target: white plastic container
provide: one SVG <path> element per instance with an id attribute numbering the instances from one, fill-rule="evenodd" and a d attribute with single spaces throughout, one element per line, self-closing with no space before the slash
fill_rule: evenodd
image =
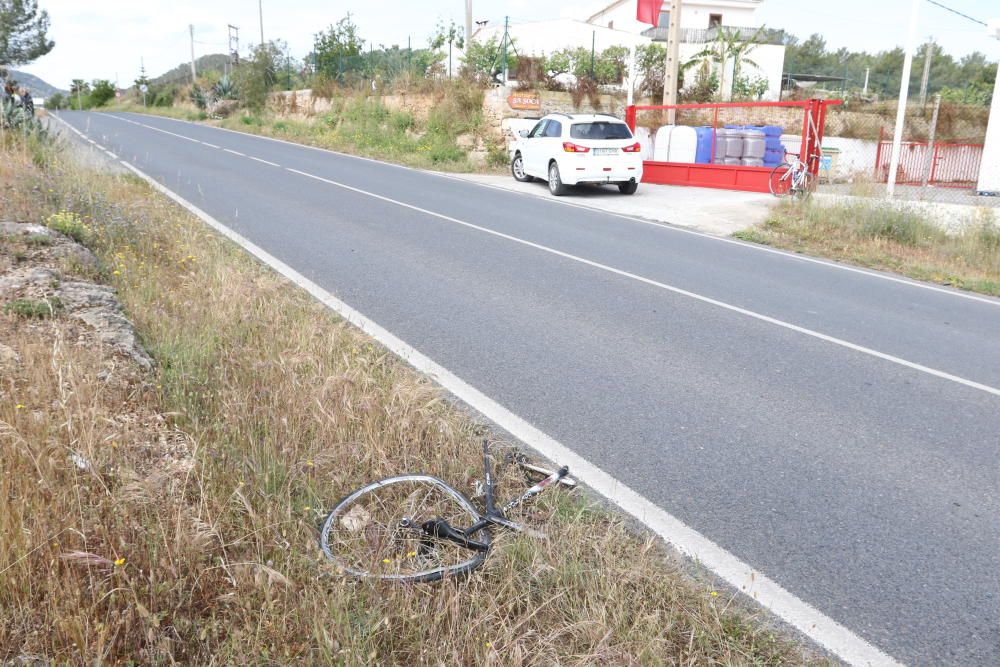
<path id="1" fill-rule="evenodd" d="M 688 126 L 675 126 L 670 137 L 670 144 L 668 154 L 668 161 L 680 163 L 694 163 L 696 158 L 698 140 L 696 128 Z"/>
<path id="2" fill-rule="evenodd" d="M 640 144 L 641 148 L 641 155 L 643 160 L 652 160 L 654 151 L 654 142 L 653 138 L 650 134 L 649 129 L 645 127 L 637 127 L 634 135 L 636 139 Z"/>
<path id="3" fill-rule="evenodd" d="M 655 135 L 653 143 L 653 160 L 664 162 L 669 161 L 669 153 L 672 133 L 675 127 L 674 125 L 666 125 L 659 128 Z"/>

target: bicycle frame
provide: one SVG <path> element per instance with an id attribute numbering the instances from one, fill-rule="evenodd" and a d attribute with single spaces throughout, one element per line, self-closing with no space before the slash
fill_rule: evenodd
<path id="1" fill-rule="evenodd" d="M 564 466 L 544 479 L 536 483 L 523 493 L 498 509 L 495 504 L 493 466 L 488 440 L 484 439 L 483 444 L 485 513 L 481 519 L 466 529 L 452 527 L 444 519 L 433 519 L 423 523 L 419 528 L 427 535 L 449 540 L 461 546 L 480 551 L 488 551 L 490 545 L 473 539 L 475 534 L 493 525 L 500 526 L 537 537 L 544 537 L 543 533 L 506 519 L 506 513 L 541 493 L 547 488 L 563 479 L 568 473 L 568 467 Z"/>

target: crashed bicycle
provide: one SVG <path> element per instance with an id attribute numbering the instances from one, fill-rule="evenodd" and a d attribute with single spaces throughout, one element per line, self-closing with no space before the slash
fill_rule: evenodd
<path id="1" fill-rule="evenodd" d="M 577 482 L 568 476 L 568 466 L 553 470 L 532 464 L 522 454 L 509 457 L 532 484 L 526 491 L 498 508 L 495 499 L 495 470 L 489 442 L 483 441 L 484 479 L 480 488 L 486 508 L 482 514 L 466 496 L 439 478 L 424 474 L 406 474 L 375 481 L 356 490 L 335 505 L 324 521 L 320 535 L 320 550 L 344 574 L 351 577 L 405 583 L 429 582 L 468 574 L 480 566 L 491 551 L 494 528 L 508 529 L 537 537 L 544 537 L 543 533 L 507 518 L 510 512 L 554 486 L 575 487 Z"/>

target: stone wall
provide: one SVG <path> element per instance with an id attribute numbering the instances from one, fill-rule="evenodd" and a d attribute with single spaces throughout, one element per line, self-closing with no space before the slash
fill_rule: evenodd
<path id="1" fill-rule="evenodd" d="M 623 95 L 600 94 L 596 106 L 586 98 L 579 107 L 574 106 L 572 97 L 568 92 L 540 91 L 541 110 L 512 110 L 506 99 L 515 91 L 511 88 L 498 87 L 487 90 L 484 95 L 483 112 L 487 133 L 498 139 L 508 135 L 506 119 L 527 119 L 538 118 L 549 113 L 608 113 L 624 118 L 625 100 Z M 313 96 L 311 89 L 271 93 L 268 103 L 268 108 L 282 115 L 293 117 L 308 117 L 328 112 L 331 106 L 330 100 Z M 438 97 L 431 93 L 396 93 L 380 96 L 381 101 L 389 110 L 410 112 L 417 122 L 425 122 Z"/>

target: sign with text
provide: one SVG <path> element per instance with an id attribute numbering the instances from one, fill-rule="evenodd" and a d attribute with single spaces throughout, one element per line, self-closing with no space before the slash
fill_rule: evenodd
<path id="1" fill-rule="evenodd" d="M 523 92 L 510 94 L 507 99 L 508 104 L 511 109 L 520 110 L 541 110 L 541 101 L 540 97 L 537 93 Z"/>

